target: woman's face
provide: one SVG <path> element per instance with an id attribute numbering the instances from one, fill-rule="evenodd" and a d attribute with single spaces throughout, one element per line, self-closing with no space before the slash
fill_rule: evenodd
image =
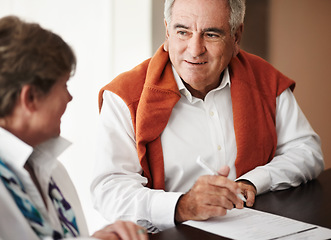
<path id="1" fill-rule="evenodd" d="M 35 120 L 35 124 L 36 133 L 38 133 L 41 142 L 45 141 L 51 138 L 59 136 L 60 132 L 61 118 L 65 111 L 68 103 L 73 99 L 69 92 L 67 88 L 67 82 L 70 78 L 70 74 L 68 73 L 58 79 L 58 80 L 47 95 L 43 96 L 38 99 L 38 109 L 36 112 Z"/>

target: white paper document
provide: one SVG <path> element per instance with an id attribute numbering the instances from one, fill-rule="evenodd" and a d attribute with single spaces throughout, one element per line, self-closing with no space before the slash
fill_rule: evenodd
<path id="1" fill-rule="evenodd" d="M 248 208 L 242 209 L 233 209 L 228 211 L 226 216 L 213 218 L 206 221 L 189 221 L 182 223 L 190 226 L 228 238 L 242 240 L 258 240 L 277 239 L 284 240 L 293 239 L 320 240 L 331 239 L 331 229 L 325 228 L 284 217 Z"/>

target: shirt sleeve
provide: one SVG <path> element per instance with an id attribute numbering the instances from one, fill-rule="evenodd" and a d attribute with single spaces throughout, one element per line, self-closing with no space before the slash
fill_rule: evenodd
<path id="1" fill-rule="evenodd" d="M 93 179 L 91 186 L 92 199 L 95 207 L 108 221 L 113 222 L 118 219 L 133 221 L 137 223 L 143 223 L 144 227 L 150 228 L 148 223 L 152 223 L 157 229 L 162 230 L 169 227 L 174 226 L 174 213 L 176 204 L 182 193 L 178 193 L 166 192 L 162 190 L 154 190 L 146 187 L 147 182 L 147 178 L 142 176 L 142 171 L 137 154 L 135 136 L 129 109 L 121 98 L 115 94 L 109 91 L 105 91 L 103 95 L 103 105 L 101 109 L 97 134 L 96 161 Z"/>
<path id="2" fill-rule="evenodd" d="M 298 105 L 292 92 L 288 88 L 277 98 L 276 115 L 277 148 L 275 153 L 275 157 L 267 164 L 256 168 L 240 177 L 239 179 L 247 179 L 255 185 L 258 194 L 268 191 L 280 190 L 288 188 L 292 186 L 295 187 L 310 180 L 317 177 L 324 168 L 324 163 L 319 136 L 314 131 Z"/>

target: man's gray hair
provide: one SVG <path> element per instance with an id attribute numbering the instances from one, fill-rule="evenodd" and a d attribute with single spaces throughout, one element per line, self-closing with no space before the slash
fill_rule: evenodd
<path id="1" fill-rule="evenodd" d="M 234 35 L 234 34 L 237 29 L 244 21 L 245 11 L 246 9 L 245 4 L 245 0 L 228 0 L 228 2 L 230 9 L 230 17 L 229 22 L 231 29 L 231 34 Z M 166 21 L 169 27 L 171 22 L 172 8 L 175 1 L 175 0 L 165 0 L 164 9 L 164 17 Z"/>

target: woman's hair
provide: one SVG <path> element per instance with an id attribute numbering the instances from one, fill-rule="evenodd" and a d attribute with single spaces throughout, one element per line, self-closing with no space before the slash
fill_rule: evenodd
<path id="1" fill-rule="evenodd" d="M 70 46 L 58 35 L 42 28 L 39 24 L 25 22 L 14 16 L 8 16 L 0 19 L 0 118 L 9 115 L 13 110 L 21 90 L 24 85 L 30 85 L 43 95 L 47 94 L 59 78 L 69 73 L 73 74 L 76 67 L 76 58 L 74 53 Z"/>
<path id="2" fill-rule="evenodd" d="M 231 34 L 234 35 L 238 27 L 244 22 L 245 10 L 246 9 L 245 4 L 245 0 L 228 0 L 228 2 L 230 9 L 230 17 L 229 22 L 231 30 Z M 172 8 L 175 1 L 176 0 L 165 0 L 164 9 L 164 17 L 168 25 L 169 27 L 170 25 L 172 12 Z"/>

